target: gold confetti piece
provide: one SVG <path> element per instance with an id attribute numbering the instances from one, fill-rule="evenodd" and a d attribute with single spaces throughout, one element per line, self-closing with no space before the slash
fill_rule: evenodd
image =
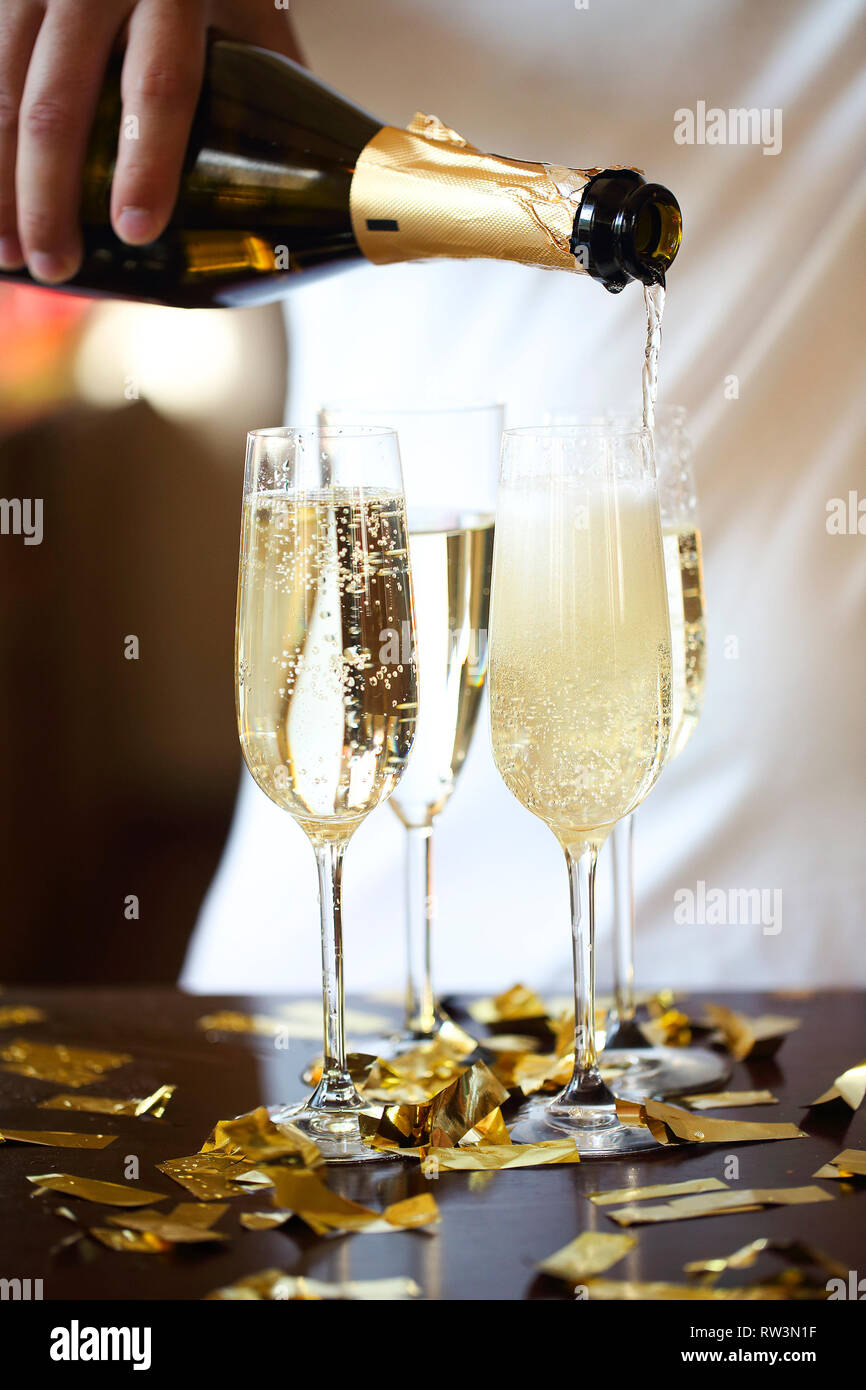
<path id="1" fill-rule="evenodd" d="M 724 1190 L 730 1190 L 727 1184 L 716 1178 L 706 1178 L 634 1188 L 611 1189 L 588 1194 L 590 1201 L 599 1206 L 613 1205 L 621 1201 L 637 1202 L 658 1197 L 669 1197 Z"/>
<path id="2" fill-rule="evenodd" d="M 339 1231 L 354 1231 L 379 1234 L 428 1226 L 440 1219 L 437 1204 L 430 1193 L 391 1204 L 381 1213 L 345 1198 L 328 1188 L 318 1175 L 312 1171 L 293 1168 L 268 1168 L 275 1185 L 274 1203 L 277 1208 L 291 1210 L 318 1234 Z"/>
<path id="3" fill-rule="evenodd" d="M 758 1142 L 768 1140 L 780 1140 L 807 1137 L 802 1130 L 792 1123 L 773 1123 L 707 1118 L 668 1104 L 648 1099 L 644 1102 L 628 1102 L 618 1098 L 616 1103 L 617 1113 L 627 1123 L 645 1125 L 660 1143 L 670 1143 L 673 1139 L 689 1142 L 715 1143 Z"/>
<path id="4" fill-rule="evenodd" d="M 728 1255 L 687 1263 L 683 1270 L 690 1274 L 702 1274 L 716 1276 L 729 1269 L 739 1270 L 753 1266 L 760 1254 L 767 1252 L 785 1256 L 789 1263 L 803 1265 L 815 1265 L 826 1272 L 847 1277 L 847 1268 L 821 1250 L 796 1240 L 762 1237 L 751 1242 Z"/>
<path id="5" fill-rule="evenodd" d="M 185 1188 L 199 1201 L 217 1201 L 244 1194 L 245 1188 L 239 1184 L 239 1179 L 250 1174 L 254 1167 L 251 1160 L 215 1152 L 196 1154 L 169 1160 L 157 1165 L 157 1169 Z"/>
<path id="6" fill-rule="evenodd" d="M 202 1153 L 221 1151 L 255 1161 L 280 1158 L 291 1158 L 307 1167 L 317 1167 L 325 1161 L 317 1145 L 292 1124 L 277 1125 L 271 1119 L 265 1107 L 259 1107 L 253 1111 L 231 1120 L 219 1121 L 210 1137 L 202 1147 Z"/>
<path id="7" fill-rule="evenodd" d="M 4 1071 L 75 1087 L 87 1085 L 100 1078 L 105 1072 L 124 1065 L 133 1059 L 130 1055 L 67 1046 L 60 1044 L 36 1043 L 21 1039 L 16 1039 L 0 1051 Z"/>
<path id="8" fill-rule="evenodd" d="M 164 1115 L 166 1107 L 176 1089 L 176 1085 L 163 1085 L 146 1098 L 120 1099 L 86 1095 L 70 1095 L 62 1093 L 40 1102 L 39 1109 L 53 1109 L 102 1114 L 126 1115 L 136 1117 L 150 1113 L 155 1118 L 160 1118 Z"/>
<path id="9" fill-rule="evenodd" d="M 858 1109 L 866 1094 L 866 1059 L 864 1061 L 837 1076 L 830 1088 L 809 1105 L 811 1106 L 824 1104 L 841 1098 L 854 1112 Z"/>
<path id="10" fill-rule="evenodd" d="M 426 1177 L 442 1171 L 467 1170 L 495 1170 L 580 1162 L 580 1157 L 573 1139 L 565 1138 L 529 1144 L 488 1145 L 481 1144 L 466 1148 L 438 1148 L 429 1150 L 422 1157 L 421 1168 Z"/>
<path id="11" fill-rule="evenodd" d="M 776 1052 L 787 1034 L 800 1026 L 801 1020 L 787 1016 L 767 1015 L 756 1017 L 749 1017 L 719 1005 L 709 1004 L 705 1007 L 705 1015 L 710 1025 L 721 1030 L 728 1050 L 735 1060 L 743 1060 L 749 1057 L 770 1057 Z"/>
<path id="12" fill-rule="evenodd" d="M 197 1025 L 202 1031 L 232 1034 L 249 1034 L 268 1037 L 289 1036 L 289 1026 L 285 1020 L 260 1014 L 249 1014 L 238 1011 L 222 1010 L 202 1017 L 197 1021 Z"/>
<path id="13" fill-rule="evenodd" d="M 769 1189 L 749 1189 L 686 1196 L 658 1206 L 631 1205 L 605 1213 L 620 1225 L 653 1224 L 668 1221 L 726 1214 L 731 1211 L 750 1211 L 759 1209 L 763 1206 L 808 1204 L 832 1199 L 831 1195 L 815 1186 Z"/>
<path id="14" fill-rule="evenodd" d="M 483 1062 L 478 1061 L 464 1071 L 429 1100 L 417 1105 L 387 1105 L 380 1119 L 361 1123 L 362 1131 L 367 1137 L 376 1136 L 401 1149 L 455 1145 L 508 1098 L 508 1092 Z"/>
<path id="15" fill-rule="evenodd" d="M 466 1133 L 460 1141 L 461 1146 L 466 1147 L 480 1143 L 491 1145 L 511 1145 L 512 1141 L 500 1108 L 498 1106 L 486 1116 L 471 1130 Z"/>
<path id="16" fill-rule="evenodd" d="M 53 1147 L 85 1149 L 104 1149 L 114 1142 L 117 1137 L 98 1134 L 83 1134 L 68 1132 L 40 1131 L 20 1131 L 3 1128 L 0 1132 L 0 1139 L 15 1142 Z"/>
<path id="17" fill-rule="evenodd" d="M 476 1001 L 469 1006 L 469 1012 L 472 1018 L 481 1023 L 488 1024 L 530 1018 L 546 1018 L 549 1014 L 548 1008 L 538 995 L 522 984 L 518 984 L 497 996 Z"/>
<path id="18" fill-rule="evenodd" d="M 645 1301 L 783 1301 L 806 1298 L 826 1297 L 825 1290 L 820 1294 L 804 1291 L 796 1291 L 777 1284 L 763 1285 L 752 1284 L 742 1288 L 720 1289 L 709 1286 L 681 1284 L 658 1281 L 613 1281 L 593 1280 L 587 1286 L 590 1301 Z"/>
<path id="19" fill-rule="evenodd" d="M 855 1149 L 846 1149 L 820 1168 L 813 1176 L 818 1177 L 836 1179 L 846 1179 L 854 1177 L 866 1177 L 866 1151 Z"/>
<path id="20" fill-rule="evenodd" d="M 294 1301 L 347 1300 L 400 1301 L 420 1296 L 421 1288 L 410 1278 L 395 1278 L 327 1283 L 302 1277 L 291 1276 L 278 1269 L 269 1269 L 246 1277 L 234 1284 L 217 1290 L 206 1296 L 210 1300 L 259 1301 Z"/>
<path id="21" fill-rule="evenodd" d="M 108 1227 L 91 1227 L 87 1233 L 110 1250 L 121 1253 L 131 1253 L 161 1254 L 172 1250 L 171 1244 L 150 1232 L 137 1232 L 126 1229 L 115 1229 Z"/>
<path id="22" fill-rule="evenodd" d="M 778 1104 L 778 1099 L 768 1090 L 753 1090 L 704 1093 L 681 1096 L 682 1101 L 687 1104 L 694 1110 L 705 1110 L 721 1108 L 735 1108 L 761 1105 Z"/>
<path id="23" fill-rule="evenodd" d="M 40 1022 L 46 1020 L 46 1014 L 42 1009 L 31 1006 L 2 1006 L 0 1010 L 0 1028 L 25 1025 L 29 1023 Z"/>
<path id="24" fill-rule="evenodd" d="M 357 1089 L 363 1088 L 371 1071 L 379 1060 L 374 1055 L 356 1052 L 348 1052 L 346 1059 L 347 1069 L 351 1078 Z M 302 1080 L 308 1087 L 315 1088 L 322 1080 L 323 1057 L 319 1054 L 307 1066 L 302 1074 Z M 384 1067 L 388 1063 L 382 1063 Z"/>
<path id="25" fill-rule="evenodd" d="M 247 1229 L 255 1231 L 275 1229 L 283 1225 L 295 1215 L 291 1210 L 274 1209 L 274 1211 L 256 1212 L 245 1212 L 240 1215 L 240 1224 Z"/>
<path id="26" fill-rule="evenodd" d="M 433 1040 L 421 1043 L 396 1057 L 386 1060 L 376 1058 L 366 1077 L 357 1083 L 366 1099 L 393 1104 L 417 1105 L 433 1098 L 450 1082 L 467 1071 L 466 1057 L 475 1047 L 474 1040 L 463 1034 L 464 1041 L 450 1041 L 440 1034 Z"/>
<path id="27" fill-rule="evenodd" d="M 70 1196 L 102 1204 L 131 1207 L 148 1205 L 154 1202 L 167 1200 L 166 1195 L 139 1188 L 66 1174 L 51 1173 L 35 1176 L 28 1176 L 27 1180 L 42 1189 L 60 1192 Z"/>
<path id="28" fill-rule="evenodd" d="M 149 1210 L 109 1217 L 110 1225 L 120 1227 L 124 1230 L 147 1234 L 168 1245 L 224 1242 L 229 1238 L 225 1233 L 213 1231 L 209 1228 L 226 1210 L 227 1206 L 216 1204 L 185 1204 L 180 1204 L 171 1212 L 167 1214 Z"/>
<path id="29" fill-rule="evenodd" d="M 637 1240 L 634 1236 L 600 1233 L 587 1231 L 537 1265 L 538 1271 L 561 1279 L 573 1285 L 594 1277 L 603 1272 L 619 1261 L 637 1245 Z"/>

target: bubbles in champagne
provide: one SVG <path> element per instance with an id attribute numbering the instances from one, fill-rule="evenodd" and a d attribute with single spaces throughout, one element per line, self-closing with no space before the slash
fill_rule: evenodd
<path id="1" fill-rule="evenodd" d="M 500 492 L 491 648 L 491 716 L 494 756 L 503 779 L 520 802 L 547 823 L 564 842 L 604 837 L 614 823 L 635 808 L 653 785 L 667 750 L 671 716 L 671 658 L 665 584 L 654 489 L 641 483 L 620 483 L 613 498 L 596 478 L 535 477 L 528 483 L 504 485 Z"/>
<path id="2" fill-rule="evenodd" d="M 671 627 L 673 674 L 673 701 L 672 730 L 668 758 L 673 758 L 686 746 L 698 722 L 704 700 L 706 655 L 703 581 L 700 532 L 691 525 L 681 529 L 666 532 L 663 536 Z"/>
<path id="3" fill-rule="evenodd" d="M 414 734 L 417 705 L 411 590 L 403 503 L 396 494 L 331 489 L 289 497 L 278 493 L 254 495 L 245 505 L 237 625 L 238 719 L 242 748 L 250 771 L 265 793 L 312 829 L 332 823 L 356 823 L 391 792 L 403 771 Z M 405 637 L 401 659 L 395 661 L 383 641 L 394 628 Z"/>

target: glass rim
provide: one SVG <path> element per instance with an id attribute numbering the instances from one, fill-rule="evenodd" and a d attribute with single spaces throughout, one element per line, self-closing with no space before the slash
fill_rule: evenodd
<path id="1" fill-rule="evenodd" d="M 647 427 L 614 421 L 576 424 L 553 424 L 507 428 L 503 432 L 503 439 L 536 437 L 549 438 L 569 438 L 614 436 L 619 437 L 652 438 L 652 431 Z"/>
<path id="2" fill-rule="evenodd" d="M 285 426 L 263 427 L 247 431 L 247 440 L 272 439 L 283 439 L 288 440 L 311 439 L 326 440 L 360 438 L 384 438 L 388 436 L 396 437 L 397 433 L 393 427 L 380 425 L 358 425 L 356 426 L 326 426 L 305 428 Z"/>
<path id="3" fill-rule="evenodd" d="M 347 414 L 354 410 L 366 415 L 373 415 L 381 411 L 383 415 L 406 417 L 414 417 L 428 415 L 462 415 L 505 410 L 505 402 L 497 399 L 477 402 L 411 407 L 392 407 L 381 404 L 371 407 L 334 401 L 322 403 L 318 408 L 321 414 L 336 413 Z"/>

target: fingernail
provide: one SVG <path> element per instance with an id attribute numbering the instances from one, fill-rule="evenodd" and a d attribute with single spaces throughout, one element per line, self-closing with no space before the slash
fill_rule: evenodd
<path id="1" fill-rule="evenodd" d="M 78 267 L 78 259 L 74 255 L 54 253 L 31 252 L 28 256 L 28 268 L 35 279 L 51 284 L 58 283 L 71 277 Z"/>
<path id="2" fill-rule="evenodd" d="M 153 233 L 154 217 L 151 211 L 143 208 L 127 206 L 121 209 L 116 219 L 115 226 L 117 233 L 121 239 L 130 244 L 137 245 L 144 244 L 153 240 Z"/>
<path id="3" fill-rule="evenodd" d="M 0 237 L 0 269 L 7 271 L 14 271 L 22 268 L 24 264 L 24 259 L 18 238 L 14 236 Z"/>

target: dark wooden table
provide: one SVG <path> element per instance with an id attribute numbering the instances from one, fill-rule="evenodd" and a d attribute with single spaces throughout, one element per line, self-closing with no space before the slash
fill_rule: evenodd
<path id="1" fill-rule="evenodd" d="M 238 1211 L 270 1206 L 270 1196 L 235 1199 L 220 1225 L 233 1236 L 226 1248 L 202 1247 L 160 1255 L 116 1254 L 89 1241 L 58 1249 L 71 1227 L 55 1214 L 64 1198 L 34 1194 L 25 1176 L 57 1170 L 122 1182 L 127 1155 L 140 1159 L 140 1185 L 183 1202 L 189 1195 L 154 1168 L 157 1162 L 197 1151 L 216 1121 L 273 1101 L 300 1097 L 302 1066 L 317 1049 L 314 1039 L 277 1051 L 268 1039 L 249 1036 L 209 1038 L 196 1026 L 201 1015 L 221 1007 L 272 1014 L 280 1001 L 264 998 L 201 998 L 161 989 L 7 989 L 0 1002 L 36 1004 L 47 1012 L 46 1022 L 0 1031 L 0 1043 L 16 1036 L 127 1051 L 135 1060 L 89 1089 L 93 1093 L 126 1097 L 147 1095 L 163 1082 L 178 1086 L 164 1119 L 113 1117 L 35 1109 L 37 1102 L 66 1087 L 0 1072 L 0 1127 L 69 1129 L 119 1134 L 119 1141 L 104 1151 L 60 1150 L 9 1144 L 0 1147 L 0 1277 L 43 1278 L 45 1299 L 195 1299 L 246 1274 L 272 1266 L 326 1280 L 411 1275 L 430 1300 L 512 1300 L 569 1298 L 568 1290 L 534 1273 L 534 1265 L 582 1231 L 620 1229 L 585 1198 L 592 1189 L 722 1176 L 728 1152 L 737 1154 L 741 1184 L 762 1187 L 811 1183 L 815 1170 L 843 1148 L 866 1145 L 866 1105 L 856 1116 L 838 1104 L 809 1112 L 801 1108 L 829 1086 L 836 1075 L 866 1057 L 866 995 L 839 991 L 800 998 L 752 994 L 715 994 L 712 999 L 751 1014 L 774 1012 L 802 1017 L 802 1027 L 786 1039 L 775 1061 L 737 1065 L 730 1089 L 770 1088 L 781 1100 L 778 1106 L 723 1112 L 727 1118 L 800 1121 L 809 1139 L 730 1146 L 693 1146 L 665 1149 L 634 1161 L 594 1160 L 579 1165 L 497 1173 L 481 1190 L 472 1190 L 467 1173 L 441 1174 L 433 1188 L 443 1216 L 436 1236 L 409 1233 L 318 1239 L 297 1222 L 274 1232 L 249 1233 L 238 1224 Z M 682 1281 L 685 1261 L 731 1251 L 760 1236 L 801 1238 L 827 1251 L 849 1268 L 866 1274 L 866 1185 L 842 1195 L 839 1183 L 824 1182 L 835 1202 L 637 1228 L 638 1247 L 610 1277 Z M 330 1185 L 348 1196 L 377 1207 L 429 1189 L 417 1163 L 409 1160 L 327 1172 Z M 99 1225 L 107 1210 L 74 1199 L 68 1203 L 87 1224 Z M 749 1272 L 749 1277 L 777 1268 L 770 1259 Z"/>

